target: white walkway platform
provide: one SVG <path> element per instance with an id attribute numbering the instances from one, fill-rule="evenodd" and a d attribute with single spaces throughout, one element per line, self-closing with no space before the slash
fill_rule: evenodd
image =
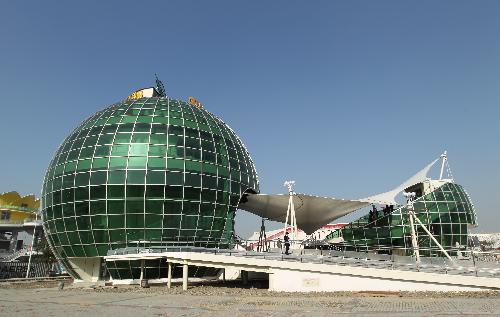
<path id="1" fill-rule="evenodd" d="M 225 251 L 217 250 L 211 253 L 208 249 L 196 251 L 193 247 L 193 251 L 183 251 L 151 252 L 147 253 L 117 254 L 105 256 L 106 261 L 162 259 L 170 263 L 183 265 L 184 270 L 184 287 L 187 288 L 187 266 L 199 266 L 219 268 L 227 270 L 241 270 L 243 279 L 248 278 L 247 272 L 261 272 L 269 275 L 269 289 L 276 291 L 411 291 L 472 291 L 494 289 L 500 289 L 500 277 L 486 277 L 455 274 L 445 274 L 440 272 L 408 270 L 405 266 L 399 267 L 388 267 L 386 263 L 374 261 L 337 261 L 328 256 L 293 256 L 289 257 L 278 254 L 266 253 Z"/>

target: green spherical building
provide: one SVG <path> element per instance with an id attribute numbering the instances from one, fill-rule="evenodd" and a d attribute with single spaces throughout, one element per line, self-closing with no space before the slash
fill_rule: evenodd
<path id="1" fill-rule="evenodd" d="M 246 148 L 233 130 L 220 119 L 206 110 L 197 102 L 186 102 L 159 96 L 143 98 L 136 93 L 133 98 L 115 104 L 96 113 L 82 123 L 64 140 L 51 161 L 45 176 L 42 195 L 42 209 L 45 233 L 55 254 L 74 277 L 84 279 L 95 266 L 100 263 L 109 250 L 140 245 L 170 245 L 212 247 L 228 247 L 233 239 L 235 212 L 241 197 L 246 192 L 260 192 L 255 167 Z"/>

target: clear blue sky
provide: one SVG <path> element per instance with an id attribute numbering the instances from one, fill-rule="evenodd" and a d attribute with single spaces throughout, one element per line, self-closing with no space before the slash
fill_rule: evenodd
<path id="1" fill-rule="evenodd" d="M 96 111 L 123 98 L 135 89 L 152 84 L 156 72 L 164 82 L 170 97 L 184 99 L 192 95 L 237 131 L 253 156 L 260 178 L 262 191 L 266 193 L 284 193 L 283 180 L 296 179 L 298 192 L 345 198 L 360 198 L 392 188 L 447 149 L 456 181 L 465 186 L 475 203 L 481 232 L 500 231 L 500 1 L 321 1 L 307 2 L 285 1 L 168 1 L 146 2 L 128 1 L 85 1 L 69 3 L 31 1 L 3 1 L 0 23 L 0 103 L 2 118 L 0 126 L 0 191 L 16 190 L 22 193 L 39 193 L 45 168 L 62 139 L 82 120 Z M 258 229 L 258 218 L 239 211 L 237 232 L 244 236 Z"/>

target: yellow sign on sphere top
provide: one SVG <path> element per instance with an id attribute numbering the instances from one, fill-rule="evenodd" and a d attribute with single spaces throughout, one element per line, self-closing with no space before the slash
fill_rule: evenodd
<path id="1" fill-rule="evenodd" d="M 188 100 L 189 104 L 190 104 L 199 108 L 203 108 L 203 105 L 195 98 L 190 96 L 189 98 L 188 96 Z"/>
<path id="2" fill-rule="evenodd" d="M 127 100 L 133 99 L 148 98 L 153 97 L 157 95 L 156 91 L 153 87 L 149 87 L 149 88 L 140 89 L 134 92 L 130 95 L 127 98 Z"/>

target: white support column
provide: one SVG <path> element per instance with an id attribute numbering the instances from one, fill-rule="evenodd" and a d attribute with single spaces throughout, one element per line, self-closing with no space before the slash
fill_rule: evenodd
<path id="1" fill-rule="evenodd" d="M 187 261 L 184 261 L 183 268 L 183 291 L 187 291 L 188 287 L 188 266 Z"/>
<path id="2" fill-rule="evenodd" d="M 415 227 L 413 219 L 413 212 L 409 212 L 409 217 L 411 229 L 412 245 L 414 253 L 417 263 L 420 263 L 420 259 L 419 248 L 418 242 L 416 236 Z"/>
<path id="3" fill-rule="evenodd" d="M 172 263 L 170 262 L 168 262 L 168 273 L 167 288 L 171 289 L 172 279 Z"/>
<path id="4" fill-rule="evenodd" d="M 143 259 L 141 259 L 141 268 L 140 277 L 140 281 L 141 283 L 144 278 L 144 264 L 145 260 Z"/>
<path id="5" fill-rule="evenodd" d="M 274 289 L 274 275 L 272 269 L 270 269 L 268 279 L 269 282 L 268 289 L 270 291 Z"/>
<path id="6" fill-rule="evenodd" d="M 408 193 L 404 193 L 404 195 L 407 199 L 408 217 L 410 221 L 410 228 L 411 232 L 412 244 L 413 253 L 416 259 L 417 264 L 421 263 L 420 262 L 420 258 L 418 241 L 416 235 L 414 221 L 414 211 L 413 200 L 415 199 L 416 195 L 413 191 Z"/>

